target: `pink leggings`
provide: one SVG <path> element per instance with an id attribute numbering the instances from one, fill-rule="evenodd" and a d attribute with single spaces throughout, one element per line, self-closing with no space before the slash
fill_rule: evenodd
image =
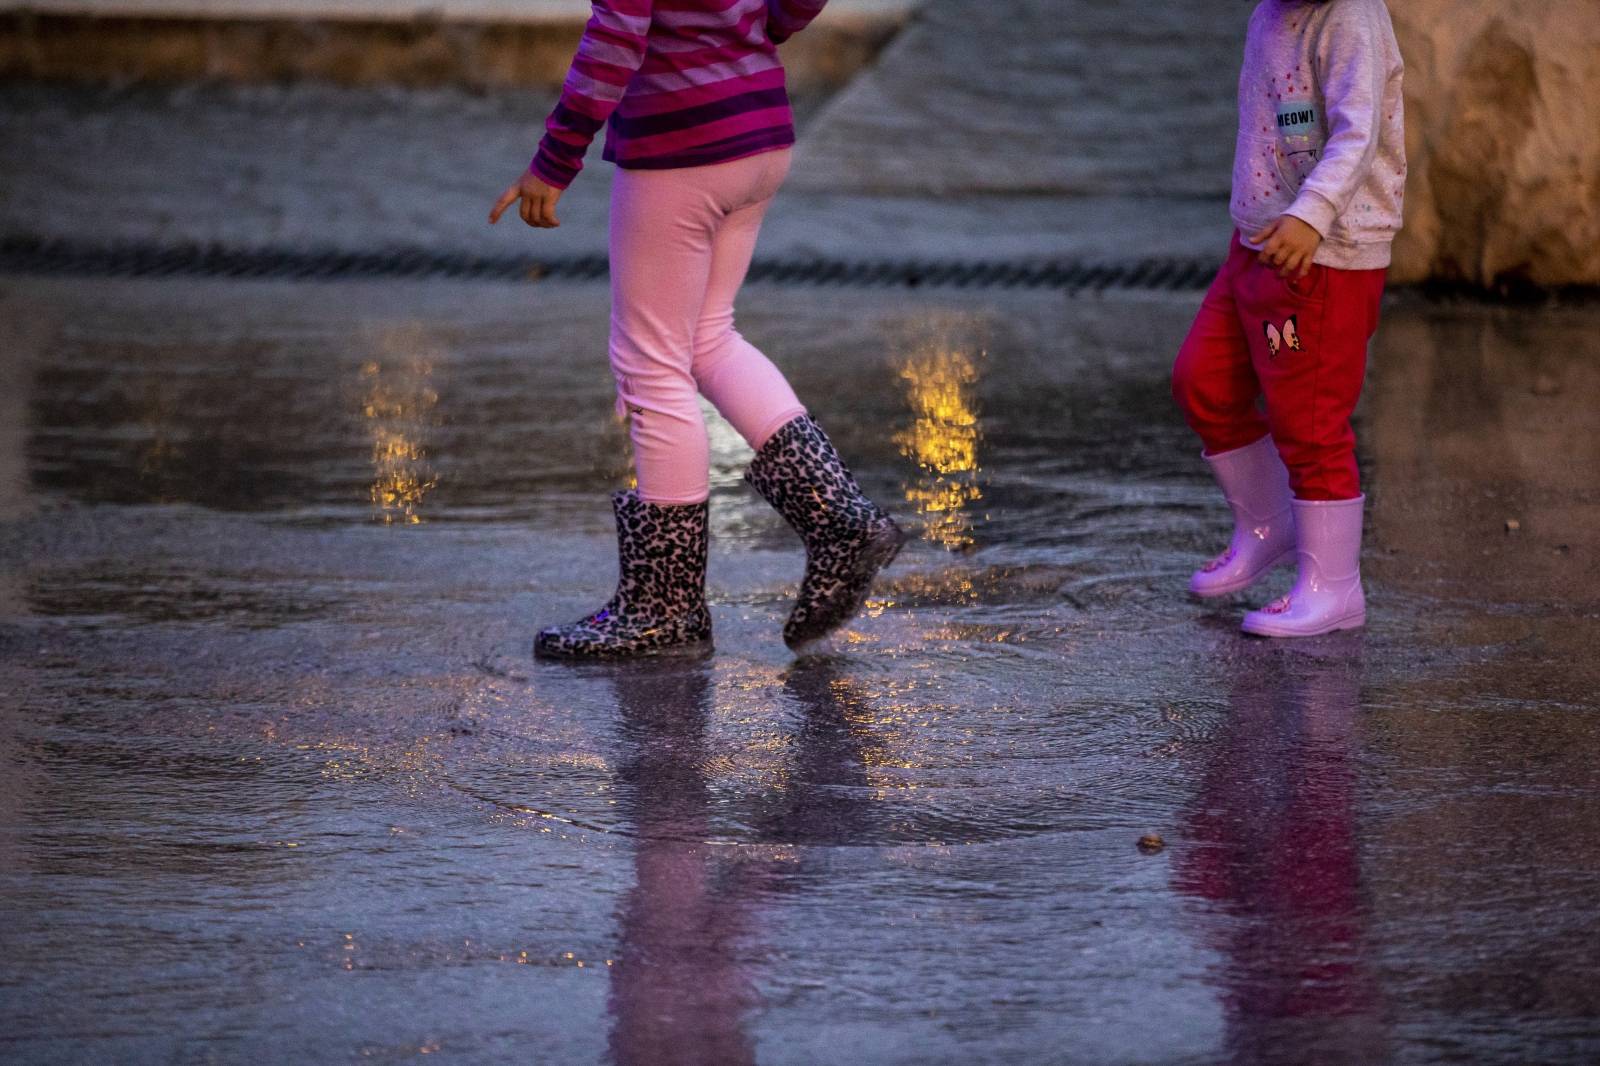
<path id="1" fill-rule="evenodd" d="M 612 298 L 610 358 L 622 409 L 629 415 L 639 493 L 645 501 L 664 504 L 699 503 L 709 495 L 709 441 L 697 397 L 702 393 L 748 442 L 757 449 L 778 429 L 806 411 L 779 370 L 735 330 L 733 303 L 749 267 L 763 215 L 788 172 L 791 152 L 784 149 L 708 166 L 659 170 L 617 170 L 611 198 L 610 253 Z"/>

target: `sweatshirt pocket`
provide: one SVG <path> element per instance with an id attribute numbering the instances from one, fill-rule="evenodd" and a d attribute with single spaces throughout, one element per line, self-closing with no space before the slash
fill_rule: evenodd
<path id="1" fill-rule="evenodd" d="M 1276 109 L 1277 136 L 1274 146 L 1274 160 L 1276 173 L 1292 195 L 1297 193 L 1319 161 L 1325 140 L 1320 106 L 1317 101 L 1308 97 L 1279 100 Z"/>

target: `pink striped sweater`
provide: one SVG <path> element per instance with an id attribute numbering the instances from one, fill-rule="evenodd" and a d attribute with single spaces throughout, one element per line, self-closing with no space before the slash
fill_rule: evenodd
<path id="1" fill-rule="evenodd" d="M 592 13 L 530 169 L 551 186 L 565 188 L 580 171 L 588 146 L 602 125 L 609 125 L 603 157 L 627 169 L 679 168 L 722 162 L 793 145 L 794 131 L 782 64 L 774 47 L 814 19 L 827 0 L 592 0 Z"/>

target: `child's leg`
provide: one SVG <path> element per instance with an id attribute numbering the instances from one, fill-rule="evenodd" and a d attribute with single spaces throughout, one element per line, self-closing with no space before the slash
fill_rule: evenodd
<path id="1" fill-rule="evenodd" d="M 863 493 L 820 426 L 809 417 L 779 370 L 733 328 L 733 303 L 748 268 L 764 213 L 788 171 L 788 152 L 772 152 L 724 166 L 746 179 L 716 238 L 706 296 L 696 322 L 694 374 L 702 392 L 757 451 L 745 477 L 790 524 L 806 544 L 807 562 L 797 598 L 783 629 L 786 643 L 797 650 L 811 646 L 856 615 L 863 605 L 875 575 L 895 558 L 906 538 L 898 525 Z"/>
<path id="2" fill-rule="evenodd" d="M 609 242 L 612 298 L 610 354 L 620 402 L 629 418 L 640 498 L 655 504 L 701 503 L 708 497 L 708 442 L 692 371 L 694 333 L 711 267 L 713 242 L 724 212 L 716 197 L 697 178 L 703 169 L 635 171 L 618 169 L 612 192 Z"/>
<path id="3" fill-rule="evenodd" d="M 1190 425 L 1202 439 L 1205 458 L 1234 518 L 1234 529 L 1227 548 L 1190 576 L 1190 592 L 1203 598 L 1228 595 L 1248 587 L 1290 556 L 1294 544 L 1287 475 L 1267 434 L 1267 424 L 1257 408 L 1260 386 L 1253 368 L 1249 341 L 1240 318 L 1235 287 L 1240 272 L 1247 268 L 1252 254 L 1235 240 L 1228 258 L 1211 286 L 1174 364 L 1172 387 L 1174 396 Z"/>
<path id="4" fill-rule="evenodd" d="M 610 355 L 621 407 L 629 414 L 639 488 L 613 496 L 619 546 L 619 582 L 611 599 L 598 611 L 574 623 L 541 629 L 535 640 L 536 656 L 565 659 L 614 658 L 661 654 L 702 654 L 710 650 L 712 626 L 704 591 L 707 550 L 707 437 L 691 372 L 693 331 L 703 300 L 715 234 L 728 209 L 703 167 L 690 170 L 617 173 L 612 195 L 610 245 L 612 300 Z"/>
<path id="5" fill-rule="evenodd" d="M 762 353 L 746 341 L 734 326 L 734 301 L 746 275 L 753 254 L 762 220 L 788 167 L 788 152 L 773 152 L 754 157 L 766 164 L 750 194 L 760 198 L 729 213 L 715 237 L 706 294 L 695 329 L 693 375 L 700 390 L 753 448 L 758 449 L 782 426 L 806 411 L 780 370 Z"/>
<path id="6" fill-rule="evenodd" d="M 1269 428 L 1256 406 L 1261 389 L 1252 362 L 1251 346 L 1241 321 L 1233 285 L 1240 271 L 1247 268 L 1252 254 L 1235 240 L 1228 257 L 1208 291 L 1173 366 L 1172 394 L 1190 427 L 1199 435 L 1208 456 L 1233 451 L 1264 438 Z"/>
<path id="7" fill-rule="evenodd" d="M 1368 344 L 1376 326 L 1385 275 L 1384 270 L 1344 271 L 1315 265 L 1307 277 L 1288 282 L 1257 262 L 1238 281 L 1237 298 L 1247 331 L 1254 326 L 1251 342 L 1255 371 L 1264 391 L 1267 422 L 1289 474 L 1295 498 L 1312 501 L 1356 499 L 1361 493 L 1350 418 L 1359 398 L 1365 372 Z"/>
<path id="8" fill-rule="evenodd" d="M 1385 271 L 1342 271 L 1315 265 L 1306 277 L 1287 281 L 1259 263 L 1238 281 L 1238 301 L 1248 329 L 1253 321 L 1260 335 L 1252 338 L 1257 374 L 1261 381 L 1274 442 L 1288 470 L 1293 493 L 1298 579 L 1289 594 L 1245 616 L 1240 627 L 1246 632 L 1268 637 L 1308 637 L 1361 626 L 1367 617 L 1359 567 L 1363 511 L 1350 417 L 1360 394 L 1369 340 L 1375 328 Z"/>

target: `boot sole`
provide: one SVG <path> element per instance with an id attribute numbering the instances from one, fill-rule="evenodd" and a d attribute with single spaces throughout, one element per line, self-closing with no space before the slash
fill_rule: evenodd
<path id="1" fill-rule="evenodd" d="M 1234 594 L 1249 588 L 1265 577 L 1273 570 L 1286 563 L 1293 561 L 1295 552 L 1294 548 L 1289 548 L 1282 554 L 1253 573 L 1224 586 L 1215 586 L 1203 591 L 1195 589 L 1191 583 L 1189 590 L 1191 595 L 1200 599 L 1212 599 Z"/>
<path id="2" fill-rule="evenodd" d="M 564 649 L 546 649 L 535 643 L 533 651 L 534 658 L 550 662 L 582 663 L 611 662 L 646 659 L 695 659 L 707 657 L 713 653 L 714 647 L 711 637 L 707 639 L 679 644 L 659 646 L 636 650 L 609 649 L 590 652 Z"/>
<path id="3" fill-rule="evenodd" d="M 1241 631 L 1248 635 L 1271 638 L 1293 638 L 1321 636 L 1344 630 L 1359 628 L 1365 625 L 1365 611 L 1363 610 L 1312 630 L 1275 629 L 1270 623 L 1241 623 Z"/>
<path id="4" fill-rule="evenodd" d="M 861 583 L 861 592 L 837 621 L 819 631 L 792 638 L 785 637 L 786 646 L 796 653 L 802 653 L 817 643 L 824 640 L 858 615 L 865 603 L 876 575 L 892 563 L 909 539 L 908 535 L 896 524 L 891 524 L 886 535 L 875 535 L 852 575 Z"/>

